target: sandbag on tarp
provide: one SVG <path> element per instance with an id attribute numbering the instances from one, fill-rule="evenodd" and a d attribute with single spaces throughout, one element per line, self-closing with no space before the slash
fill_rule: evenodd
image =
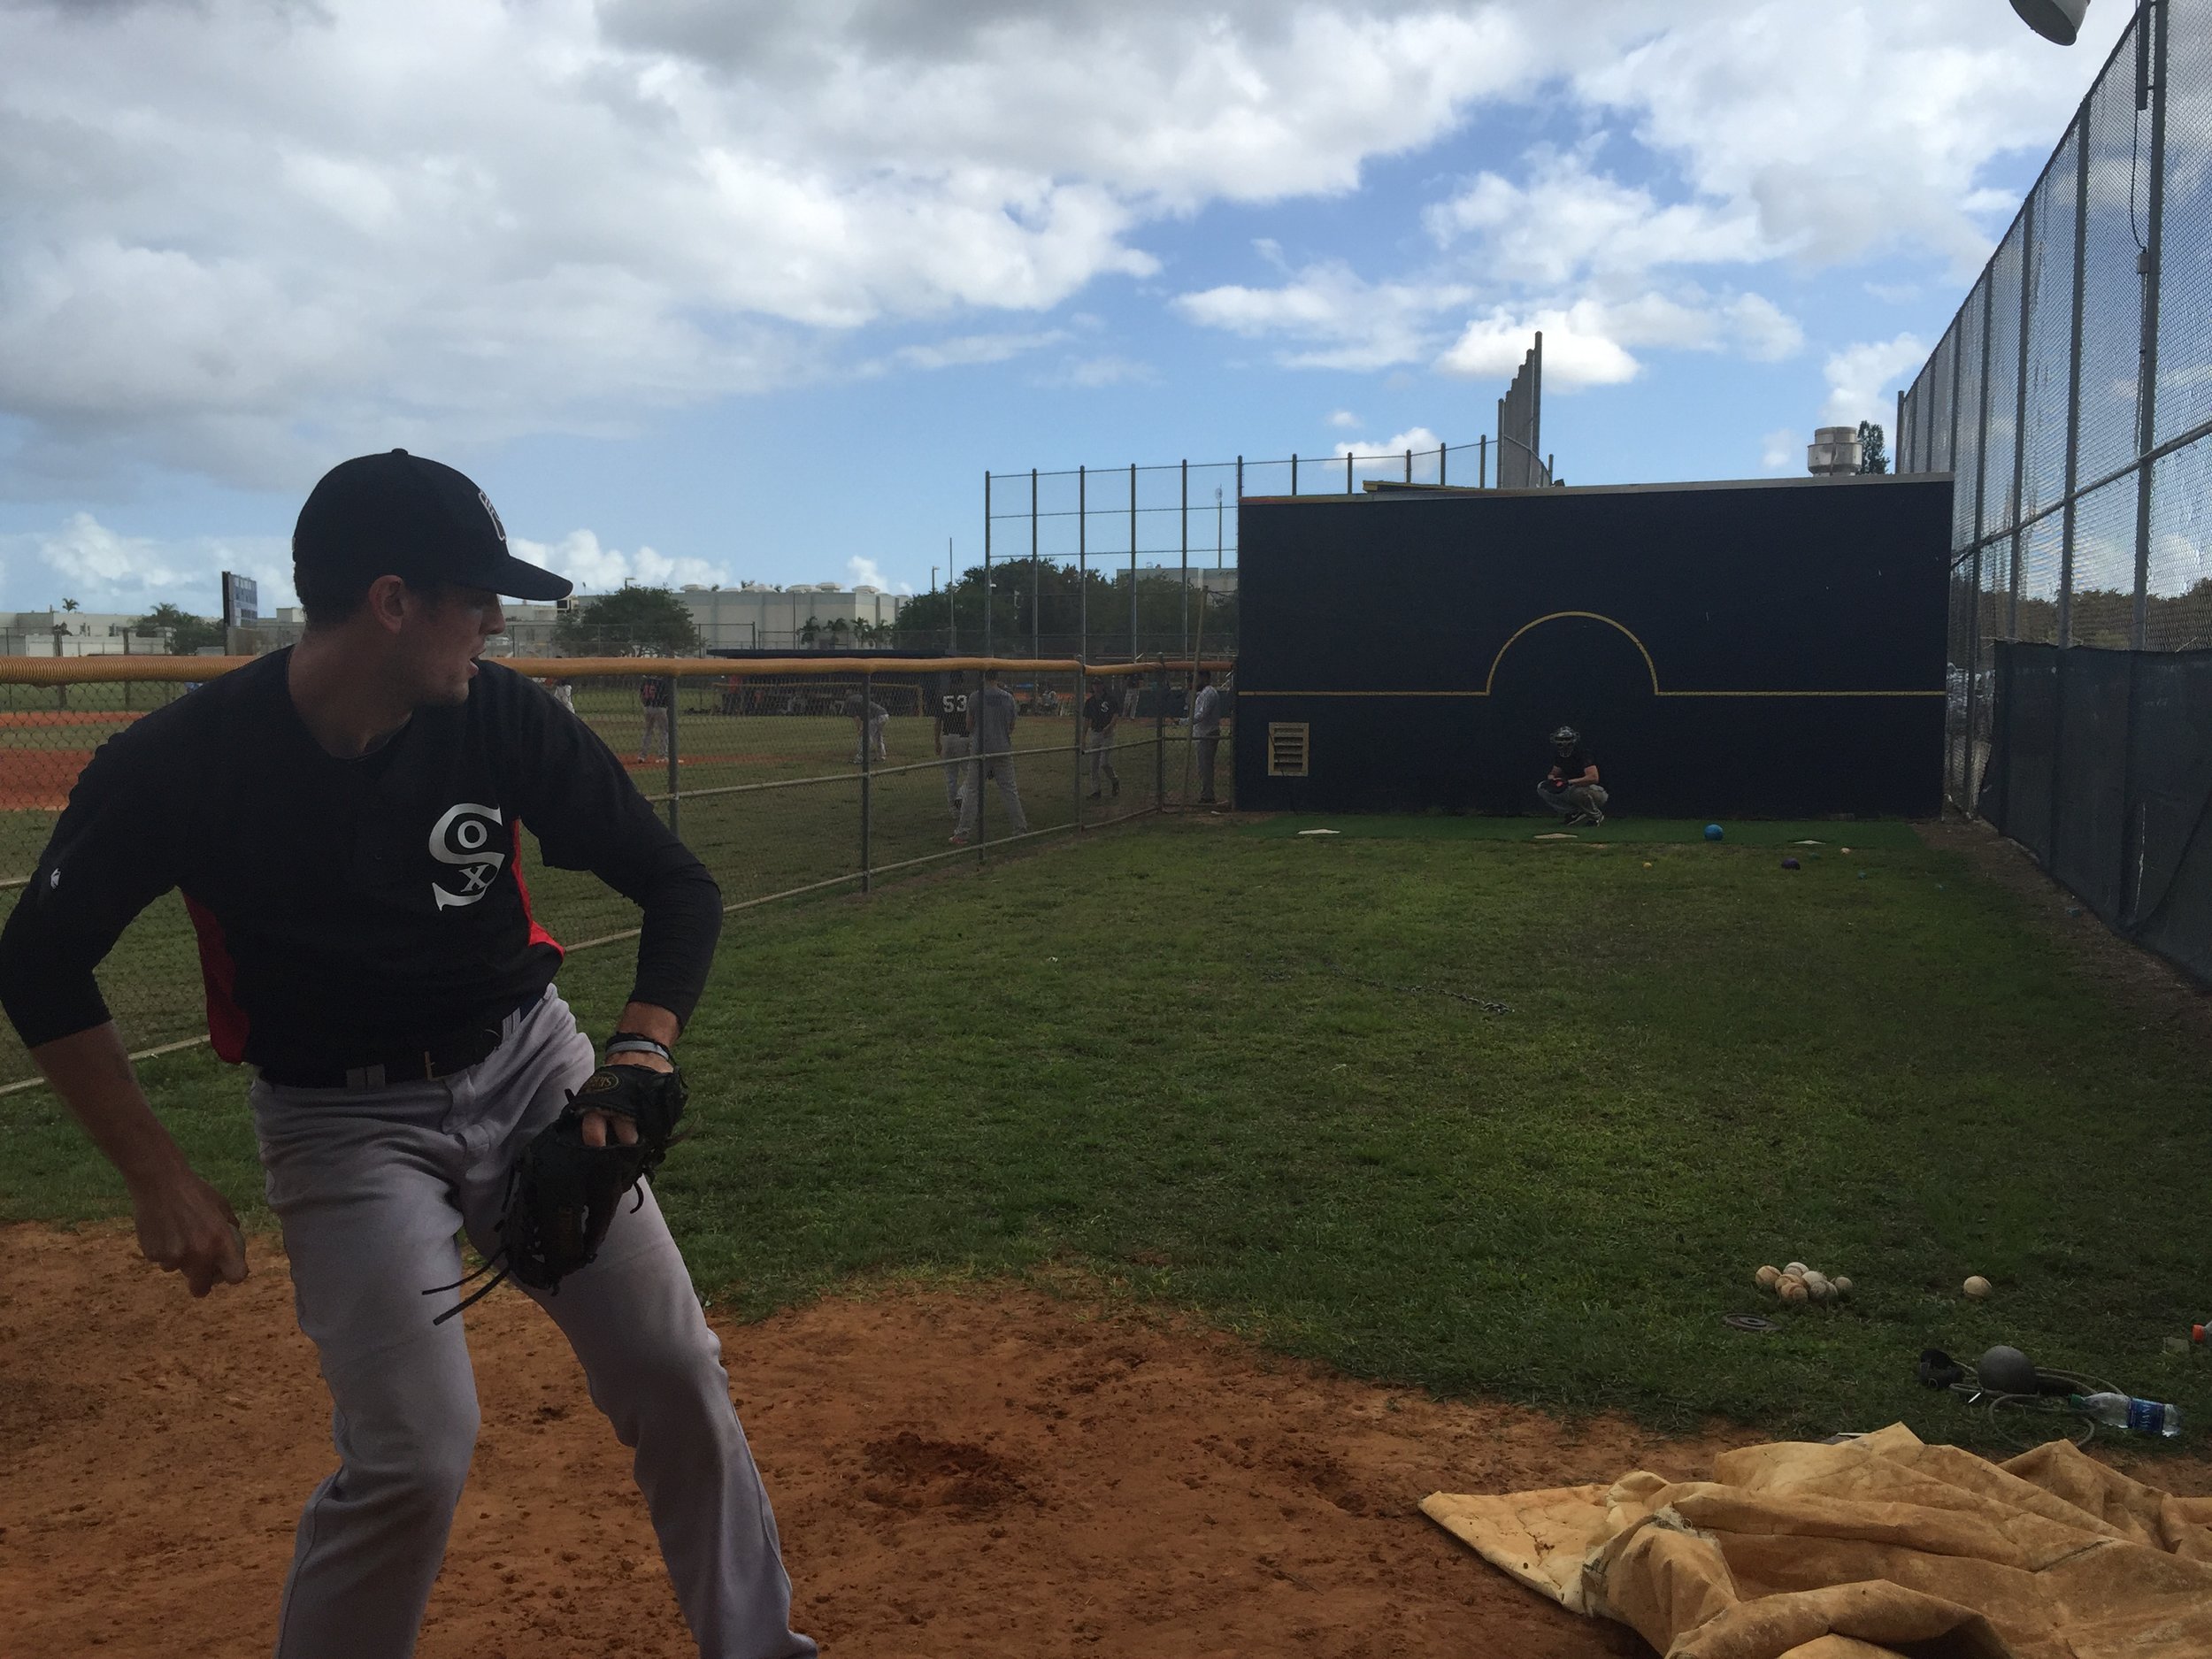
<path id="1" fill-rule="evenodd" d="M 1627 1624 L 1669 1659 L 2201 1659 L 2212 1655 L 2212 1498 L 2180 1498 L 2129 1479 L 2058 1440 L 1997 1465 L 1954 1447 L 1926 1445 L 1900 1425 L 1844 1444 L 1776 1443 L 1722 1453 L 1709 1481 L 1674 1482 L 1639 1471 L 1614 1483 L 1494 1496 L 1432 1494 L 1422 1509 L 1495 1566 L 1573 1610 Z"/>

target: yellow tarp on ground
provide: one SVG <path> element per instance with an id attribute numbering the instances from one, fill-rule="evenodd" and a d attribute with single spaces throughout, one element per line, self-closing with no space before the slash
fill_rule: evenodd
<path id="1" fill-rule="evenodd" d="M 1845 1444 L 1774 1443 L 1722 1454 L 1709 1481 L 1673 1482 L 1640 1471 L 1614 1483 L 1494 1496 L 1432 1494 L 1422 1509 L 1494 1565 L 1571 1609 L 1629 1624 L 1667 1659 L 2200 1659 L 2212 1655 L 2212 1498 L 2178 1498 L 2123 1476 L 2060 1440 L 1998 1465 L 1953 1447 L 1925 1445 L 1901 1425 Z"/>

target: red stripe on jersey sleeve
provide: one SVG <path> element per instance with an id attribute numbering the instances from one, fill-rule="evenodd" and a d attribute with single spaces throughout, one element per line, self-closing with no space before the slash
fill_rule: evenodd
<path id="1" fill-rule="evenodd" d="M 242 1062 L 250 1028 L 250 1018 L 234 997 L 235 964 L 229 952 L 221 924 L 208 910 L 187 894 L 185 902 L 196 933 L 204 981 L 208 1030 L 212 1047 L 219 1056 L 229 1064 Z"/>
<path id="2" fill-rule="evenodd" d="M 510 864 L 528 927 L 527 945 L 546 944 L 565 958 L 565 947 L 535 918 L 524 872 L 521 853 L 521 822 L 518 818 L 511 820 L 511 856 Z"/>

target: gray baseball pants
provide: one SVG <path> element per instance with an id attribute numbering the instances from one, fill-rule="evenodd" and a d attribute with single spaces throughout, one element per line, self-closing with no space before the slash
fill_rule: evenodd
<path id="1" fill-rule="evenodd" d="M 301 1329 L 314 1341 L 332 1397 L 339 1468 L 311 1495 L 299 1523 L 275 1642 L 278 1659 L 403 1659 L 411 1654 L 472 1456 L 480 1417 L 461 1319 L 433 1325 L 465 1292 L 421 1293 L 461 1277 L 457 1229 L 488 1256 L 512 1160 L 595 1066 L 594 1049 L 556 992 L 510 1020 L 502 1046 L 483 1063 L 439 1080 L 370 1088 L 291 1088 L 257 1080 L 250 1095 L 271 1206 L 282 1225 Z M 705 1659 L 804 1659 L 816 1645 L 789 1629 L 790 1589 L 772 1509 L 732 1404 L 719 1348 L 653 1195 L 645 1190 L 641 1207 L 618 1214 L 597 1260 L 549 1294 L 529 1292 L 561 1328 L 583 1366 L 591 1396 L 628 1448 L 680 1608 Z"/>
<path id="2" fill-rule="evenodd" d="M 1554 790 L 1548 783 L 1539 785 L 1538 797 L 1546 807 L 1563 818 L 1601 811 L 1609 800 L 1609 793 L 1600 786 L 1578 784 Z"/>
<path id="3" fill-rule="evenodd" d="M 1102 789 L 1102 772 L 1104 779 L 1110 781 L 1118 793 L 1118 779 L 1112 758 L 1116 740 L 1116 729 L 1110 728 L 1104 732 L 1094 731 L 1089 733 L 1090 776 L 1094 792 Z"/>
<path id="4" fill-rule="evenodd" d="M 1212 803 L 1216 801 L 1215 787 L 1216 764 L 1220 738 L 1217 733 L 1201 733 L 1195 737 L 1197 765 L 1200 788 L 1197 799 L 1200 803 Z"/>
<path id="5" fill-rule="evenodd" d="M 1012 756 L 1007 752 L 979 756 L 971 760 L 966 787 L 962 799 L 957 833 L 964 837 L 975 834 L 981 803 L 982 784 L 987 778 L 995 780 L 1008 823 L 1008 833 L 1015 835 L 1025 833 L 1029 827 L 1018 794 Z"/>
<path id="6" fill-rule="evenodd" d="M 960 811 L 963 766 L 961 763 L 972 753 L 972 738 L 964 734 L 945 733 L 941 738 L 948 810 L 956 814 Z"/>

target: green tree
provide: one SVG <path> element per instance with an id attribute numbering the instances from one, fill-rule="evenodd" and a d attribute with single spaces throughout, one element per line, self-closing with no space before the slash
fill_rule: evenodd
<path id="1" fill-rule="evenodd" d="M 675 593 L 656 588 L 626 585 L 617 592 L 588 599 L 562 616 L 556 626 L 555 641 L 565 654 L 585 656 L 654 655 L 680 657 L 697 655 L 703 644 L 690 611 Z"/>
<path id="2" fill-rule="evenodd" d="M 1886 451 L 1884 429 L 1879 424 L 1863 421 L 1858 426 L 1857 434 L 1862 452 L 1859 472 L 1863 474 L 1884 474 L 1889 471 L 1889 460 Z"/>
<path id="3" fill-rule="evenodd" d="M 815 647 L 823 632 L 822 626 L 815 616 L 810 615 L 799 630 L 797 637 L 802 646 L 810 649 Z"/>
<path id="4" fill-rule="evenodd" d="M 132 634 L 165 639 L 168 655 L 193 655 L 204 647 L 223 648 L 227 643 L 226 633 L 219 621 L 187 612 L 173 603 L 164 603 L 130 625 Z"/>

